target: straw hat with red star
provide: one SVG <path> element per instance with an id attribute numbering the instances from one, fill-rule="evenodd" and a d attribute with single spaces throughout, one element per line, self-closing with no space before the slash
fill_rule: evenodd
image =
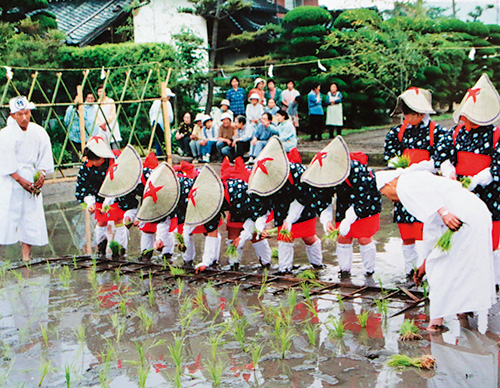
<path id="1" fill-rule="evenodd" d="M 175 209 L 179 201 L 180 195 L 180 186 L 174 170 L 167 163 L 163 162 L 152 172 L 146 183 L 141 206 L 136 217 L 139 221 L 148 222 L 156 222 L 170 215 Z"/>
<path id="2" fill-rule="evenodd" d="M 432 107 L 432 95 L 430 91 L 426 89 L 414 87 L 411 87 L 399 96 L 394 111 L 390 114 L 393 115 L 402 113 L 402 104 L 403 102 L 412 110 L 418 113 L 430 114 L 434 114 L 436 113 Z"/>
<path id="3" fill-rule="evenodd" d="M 316 187 L 330 187 L 335 186 L 343 182 L 349 176 L 350 170 L 350 162 L 349 151 L 345 142 L 341 136 L 338 136 L 328 144 L 324 149 L 317 153 L 302 176 L 301 181 Z"/>
<path id="4" fill-rule="evenodd" d="M 99 136 L 93 136 L 87 141 L 86 147 L 93 153 L 97 156 L 103 158 L 110 158 L 114 159 L 115 156 L 109 145 L 103 137 Z"/>
<path id="5" fill-rule="evenodd" d="M 468 90 L 459 106 L 455 110 L 453 115 L 455 122 L 459 122 L 461 116 L 465 117 L 473 123 L 482 126 L 492 124 L 498 120 L 500 116 L 500 97 L 498 92 L 493 85 L 487 74 L 484 73 L 473 87 Z"/>
<path id="6" fill-rule="evenodd" d="M 127 194 L 133 191 L 140 182 L 143 168 L 141 159 L 136 150 L 130 145 L 128 145 L 121 153 L 114 163 L 110 165 L 104 181 L 99 191 L 99 195 L 105 197 L 119 197 Z"/>

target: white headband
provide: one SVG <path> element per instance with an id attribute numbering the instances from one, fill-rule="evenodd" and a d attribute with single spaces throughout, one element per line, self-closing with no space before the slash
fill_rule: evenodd
<path id="1" fill-rule="evenodd" d="M 36 109 L 35 105 L 31 102 L 28 102 L 27 98 L 24 96 L 17 96 L 19 97 L 12 98 L 9 102 L 10 109 L 10 113 L 13 114 L 23 110 L 30 109 L 28 110 Z"/>
<path id="2" fill-rule="evenodd" d="M 377 189 L 379 190 L 383 188 L 384 186 L 400 176 L 403 173 L 404 169 L 400 168 L 399 168 L 395 170 L 390 170 L 380 171 L 375 173 L 376 177 Z"/>

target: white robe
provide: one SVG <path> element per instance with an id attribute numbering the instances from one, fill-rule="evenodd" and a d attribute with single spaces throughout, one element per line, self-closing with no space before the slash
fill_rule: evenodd
<path id="1" fill-rule="evenodd" d="M 122 141 L 121 134 L 119 127 L 118 121 L 116 115 L 116 106 L 114 100 L 107 96 L 101 103 L 98 110 L 97 117 L 98 125 L 106 124 L 106 131 L 99 127 L 99 135 L 105 139 L 110 143 L 118 142 Z"/>
<path id="2" fill-rule="evenodd" d="M 10 175 L 16 172 L 22 177 L 33 183 L 35 171 L 44 170 L 48 173 L 52 173 L 54 168 L 50 138 L 43 127 L 33 123 L 29 124 L 27 130 L 23 131 L 13 119 L 9 118 L 7 126 L 0 131 L 0 245 L 14 244 L 19 241 L 32 245 L 44 245 L 48 243 L 48 239 L 43 204 L 42 193 L 38 197 L 33 196 L 21 187 Z"/>
<path id="3" fill-rule="evenodd" d="M 431 319 L 444 317 L 466 312 L 479 312 L 483 317 L 495 301 L 494 276 L 492 246 L 492 229 L 491 216 L 485 204 L 476 196 L 462 187 L 461 183 L 443 178 L 424 171 L 417 171 L 400 175 L 397 187 L 397 193 L 401 202 L 410 214 L 423 221 L 424 225 L 423 239 L 425 248 L 426 270 L 429 284 L 430 314 Z M 440 248 L 435 248 L 437 241 L 447 229 L 438 213 L 439 208 L 445 206 L 465 224 L 451 238 L 451 248 L 449 252 L 442 252 Z"/>

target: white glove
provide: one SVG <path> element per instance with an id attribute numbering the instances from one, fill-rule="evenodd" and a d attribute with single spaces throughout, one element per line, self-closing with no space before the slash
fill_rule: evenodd
<path id="1" fill-rule="evenodd" d="M 320 215 L 320 221 L 323 226 L 324 232 L 328 234 L 327 225 L 329 222 L 333 222 L 333 208 L 331 203 L 327 208 L 322 211 Z"/>
<path id="2" fill-rule="evenodd" d="M 304 208 L 304 206 L 300 204 L 297 200 L 294 200 L 290 205 L 287 216 L 285 220 L 289 228 L 290 227 L 295 223 L 300 217 Z"/>
<path id="3" fill-rule="evenodd" d="M 450 160 L 445 160 L 441 165 L 441 173 L 443 177 L 448 178 L 453 174 L 456 174 L 456 170 Z"/>
<path id="4" fill-rule="evenodd" d="M 109 205 L 110 206 L 115 202 L 115 198 L 114 197 L 108 198 L 110 197 L 106 197 L 103 202 L 103 206 Z"/>
<path id="5" fill-rule="evenodd" d="M 262 233 L 267 223 L 268 213 L 265 213 L 267 214 L 259 218 L 255 221 L 255 228 L 257 231 L 257 237 L 259 237 Z"/>
<path id="6" fill-rule="evenodd" d="M 84 198 L 84 203 L 86 203 L 88 207 L 91 206 L 95 205 L 96 200 L 94 195 L 89 195 L 85 197 Z"/>
<path id="7" fill-rule="evenodd" d="M 124 220 L 127 218 L 129 218 L 131 223 L 133 223 L 135 220 L 136 216 L 138 212 L 138 209 L 132 209 L 125 211 L 123 218 Z"/>
<path id="8" fill-rule="evenodd" d="M 394 168 L 397 164 L 399 160 L 399 158 L 400 157 L 396 156 L 392 158 L 388 161 L 388 167 L 392 167 Z"/>
<path id="9" fill-rule="evenodd" d="M 352 205 L 351 207 L 349 207 L 345 214 L 345 217 L 343 221 L 341 221 L 339 228 L 339 232 L 342 236 L 346 236 L 349 232 L 352 224 L 356 221 L 358 217 L 355 213 L 354 208 Z"/>
<path id="10" fill-rule="evenodd" d="M 433 173 L 437 172 L 436 171 L 435 167 L 435 163 L 433 159 L 429 159 L 431 160 L 424 160 L 418 163 L 415 163 L 408 167 L 408 168 L 404 170 L 410 172 L 417 171 L 427 171 Z"/>
<path id="11" fill-rule="evenodd" d="M 492 182 L 493 178 L 491 174 L 490 168 L 488 167 L 478 173 L 471 178 L 471 182 L 468 188 L 471 191 L 475 189 L 477 185 L 486 186 Z"/>

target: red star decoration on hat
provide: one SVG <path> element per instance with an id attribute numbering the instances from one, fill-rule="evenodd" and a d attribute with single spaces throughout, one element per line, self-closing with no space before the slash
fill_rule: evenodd
<path id="1" fill-rule="evenodd" d="M 104 139 L 100 136 L 93 136 L 90 140 L 94 139 L 98 145 L 99 141 L 104 141 Z"/>
<path id="2" fill-rule="evenodd" d="M 327 152 L 323 152 L 321 151 L 317 153 L 316 154 L 311 164 L 313 164 L 317 160 L 321 168 L 323 165 L 323 160 L 324 158 L 327 154 Z"/>
<path id="3" fill-rule="evenodd" d="M 417 95 L 419 94 L 419 88 L 415 87 L 411 87 L 407 90 L 414 90 Z"/>
<path id="4" fill-rule="evenodd" d="M 111 180 L 115 179 L 114 178 L 114 173 L 118 165 L 118 164 L 111 160 L 107 172 L 108 173 Z"/>
<path id="5" fill-rule="evenodd" d="M 150 182 L 148 182 L 148 184 L 146 192 L 144 194 L 143 198 L 146 199 L 147 197 L 151 197 L 154 203 L 157 203 L 157 192 L 163 188 L 163 186 L 160 186 L 156 187 Z"/>
<path id="6" fill-rule="evenodd" d="M 264 174 L 268 175 L 268 173 L 267 169 L 265 165 L 268 161 L 271 161 L 275 159 L 271 158 L 267 157 L 269 158 L 264 158 L 260 160 L 257 161 L 257 164 L 256 171 L 259 169 L 261 169 Z"/>
<path id="7" fill-rule="evenodd" d="M 477 99 L 477 95 L 478 95 L 481 89 L 482 88 L 476 88 L 474 89 L 468 89 L 467 95 L 467 99 L 471 97 L 472 97 L 474 103 L 476 103 Z"/>
<path id="8" fill-rule="evenodd" d="M 192 200 L 191 201 L 194 207 L 195 206 L 196 206 L 195 196 L 198 189 L 198 187 L 193 187 L 190 191 L 188 195 L 188 200 Z"/>

